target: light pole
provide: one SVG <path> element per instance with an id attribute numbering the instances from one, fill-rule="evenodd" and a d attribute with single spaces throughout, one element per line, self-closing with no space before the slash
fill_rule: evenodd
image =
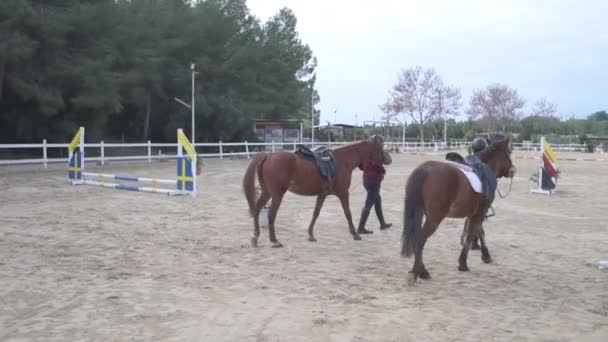
<path id="1" fill-rule="evenodd" d="M 176 97 L 173 99 L 186 107 L 191 109 L 191 141 L 193 146 L 195 146 L 195 90 L 195 75 L 199 73 L 195 71 L 195 65 L 193 62 L 191 65 L 191 88 L 192 93 L 191 98 L 191 104 L 187 104 L 187 103 L 181 100 Z"/>
<path id="2" fill-rule="evenodd" d="M 196 73 L 195 68 L 195 64 L 191 62 L 191 78 L 192 86 L 191 84 L 192 92 L 191 99 L 192 121 L 192 143 L 194 147 L 195 145 L 195 75 Z"/>
<path id="3" fill-rule="evenodd" d="M 404 150 L 405 146 L 405 142 L 406 124 L 406 119 L 404 116 L 403 122 L 397 118 L 394 118 L 394 120 L 401 124 L 402 124 L 402 147 Z"/>

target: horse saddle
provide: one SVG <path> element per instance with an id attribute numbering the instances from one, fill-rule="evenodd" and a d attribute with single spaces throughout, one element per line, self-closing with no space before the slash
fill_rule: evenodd
<path id="1" fill-rule="evenodd" d="M 478 177 L 482 184 L 482 186 L 484 197 L 493 199 L 497 186 L 496 176 L 489 166 L 483 162 L 475 155 L 470 155 L 465 158 L 458 153 L 454 152 L 450 152 L 446 154 L 445 159 L 450 162 L 456 164 L 454 165 L 466 171 L 473 172 Z"/>
<path id="2" fill-rule="evenodd" d="M 322 178 L 327 179 L 329 182 L 336 174 L 336 169 L 335 156 L 332 150 L 325 146 L 319 146 L 311 150 L 307 147 L 303 145 L 298 145 L 295 153 L 300 156 L 306 159 L 314 161 L 315 164 Z"/>

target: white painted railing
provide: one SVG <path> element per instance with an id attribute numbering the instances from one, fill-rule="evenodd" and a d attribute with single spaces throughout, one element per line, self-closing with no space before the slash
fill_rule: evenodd
<path id="1" fill-rule="evenodd" d="M 107 143 L 103 142 L 97 143 L 86 143 L 87 160 L 97 162 L 102 165 L 106 162 L 113 161 L 125 161 L 146 160 L 150 163 L 154 160 L 174 159 L 176 154 L 164 154 L 163 149 L 172 151 L 176 149 L 177 143 L 153 143 L 149 141 L 145 143 Z M 50 144 L 44 139 L 41 144 L 0 144 L 0 165 L 37 164 L 43 164 L 45 168 L 51 163 L 67 163 L 67 152 L 65 152 L 66 158 L 48 158 L 49 150 L 56 149 L 67 150 L 68 144 Z M 261 151 L 294 151 L 300 142 L 272 142 L 266 143 L 254 142 L 221 142 L 215 143 L 197 143 L 196 146 L 200 156 L 204 158 L 248 157 Z M 435 152 L 449 150 L 466 150 L 470 144 L 462 141 L 450 141 L 446 144 L 442 141 L 420 143 L 416 142 L 385 142 L 385 148 L 390 151 L 413 152 Z M 3 150 L 19 150 L 22 149 L 36 149 L 40 151 L 41 158 L 2 159 Z M 586 150 L 586 144 L 551 144 L 554 151 L 582 152 Z M 529 144 L 513 143 L 515 150 L 533 151 L 539 149 L 539 144 Z M 108 151 L 119 149 L 138 149 L 143 149 L 141 154 L 129 154 L 133 151 L 126 152 L 120 151 L 126 155 L 108 155 Z M 322 145 L 332 147 L 342 146 L 351 142 L 315 142 L 315 146 Z M 306 142 L 302 144 L 310 147 L 312 143 Z M 91 150 L 95 152 L 93 157 Z"/>

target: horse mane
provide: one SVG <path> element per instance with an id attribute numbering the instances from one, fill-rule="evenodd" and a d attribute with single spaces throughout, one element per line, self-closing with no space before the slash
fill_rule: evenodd
<path id="1" fill-rule="evenodd" d="M 356 165 L 362 161 L 360 159 L 365 148 L 373 148 L 371 144 L 374 144 L 374 139 L 373 135 L 372 137 L 365 139 L 349 143 L 335 148 L 334 151 L 336 157 L 340 156 L 346 163 L 352 167 L 356 167 Z M 345 156 L 349 161 L 344 160 Z M 383 144 L 383 139 L 379 141 Z M 382 139 L 382 137 L 379 138 Z"/>

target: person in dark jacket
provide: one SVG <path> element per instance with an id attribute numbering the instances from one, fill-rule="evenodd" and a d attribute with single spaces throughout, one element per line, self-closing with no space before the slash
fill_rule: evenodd
<path id="1" fill-rule="evenodd" d="M 385 221 L 382 209 L 380 191 L 382 181 L 386 172 L 383 164 L 390 164 L 390 156 L 386 155 L 384 163 L 374 160 L 369 160 L 359 165 L 359 169 L 363 170 L 363 184 L 367 192 L 366 200 L 361 215 L 359 225 L 357 230 L 359 234 L 369 234 L 374 233 L 365 228 L 366 223 L 373 205 L 377 216 L 380 223 L 380 229 L 383 230 L 392 226 L 392 224 Z"/>

